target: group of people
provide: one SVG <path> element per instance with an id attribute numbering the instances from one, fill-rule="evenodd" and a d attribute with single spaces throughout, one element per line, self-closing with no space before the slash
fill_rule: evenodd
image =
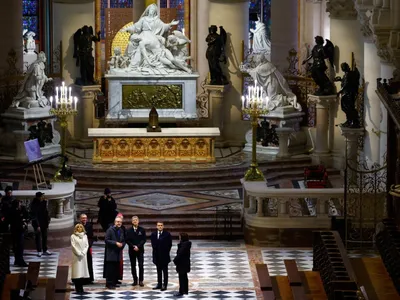
<path id="1" fill-rule="evenodd" d="M 106 289 L 116 289 L 121 283 L 123 271 L 123 250 L 125 246 L 128 247 L 128 252 L 130 261 L 133 280 L 132 286 L 144 286 L 144 246 L 147 240 L 146 232 L 144 228 L 139 225 L 139 219 L 136 215 L 132 217 L 132 227 L 127 229 L 123 225 L 123 215 L 117 213 L 117 205 L 111 194 L 111 190 L 107 188 L 104 192 L 104 196 L 100 197 L 98 204 L 99 208 L 99 214 L 98 221 L 105 232 L 105 250 L 103 276 L 106 280 Z M 78 293 L 83 293 L 83 285 L 94 281 L 93 273 L 92 250 L 92 246 L 94 239 L 92 226 L 87 220 L 87 216 L 83 213 L 80 217 L 80 222 L 75 226 L 75 230 L 71 237 L 71 243 L 73 255 L 72 273 L 71 277 L 75 285 L 75 288 Z M 157 285 L 152 289 L 164 291 L 167 290 L 168 282 L 168 266 L 171 261 L 170 255 L 170 251 L 172 247 L 172 236 L 168 231 L 164 230 L 164 226 L 163 222 L 157 222 L 157 230 L 152 233 L 150 237 L 152 248 L 152 261 L 156 265 L 157 273 Z M 190 257 L 191 243 L 186 233 L 181 233 L 179 237 L 180 241 L 178 247 L 177 253 L 173 261 L 176 266 L 176 270 L 179 275 L 179 291 L 173 294 L 178 297 L 188 293 L 188 279 L 187 275 L 190 271 Z M 136 268 L 138 264 L 138 273 Z M 109 221 L 113 218 L 112 222 Z"/>
<path id="2" fill-rule="evenodd" d="M 47 232 L 50 222 L 50 217 L 44 193 L 37 191 L 35 197 L 31 203 L 29 209 L 24 206 L 20 200 L 14 198 L 12 194 L 14 189 L 10 186 L 7 186 L 4 191 L 4 197 L 0 192 L 0 233 L 11 233 L 14 258 L 14 266 L 27 267 L 24 257 L 25 232 L 27 232 L 29 222 L 31 222 L 35 235 L 35 240 L 37 252 L 37 256 L 48 255 L 53 254 L 48 250 L 47 243 Z"/>

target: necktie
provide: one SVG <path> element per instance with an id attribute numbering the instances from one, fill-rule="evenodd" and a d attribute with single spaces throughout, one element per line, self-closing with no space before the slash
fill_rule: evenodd
<path id="1" fill-rule="evenodd" d="M 134 231 L 136 234 L 137 227 L 134 227 Z"/>
<path id="2" fill-rule="evenodd" d="M 158 240 L 160 238 L 161 232 L 162 231 L 158 231 Z"/>

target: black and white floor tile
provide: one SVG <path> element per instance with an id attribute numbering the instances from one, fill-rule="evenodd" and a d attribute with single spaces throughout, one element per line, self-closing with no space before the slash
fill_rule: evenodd
<path id="1" fill-rule="evenodd" d="M 25 262 L 29 264 L 29 262 L 40 262 L 39 277 L 54 278 L 56 277 L 57 270 L 59 258 L 59 252 L 52 252 L 51 256 L 42 255 L 42 257 L 37 257 L 37 251 L 25 250 L 24 255 Z M 22 273 L 27 272 L 28 267 L 20 267 L 14 266 L 14 257 L 15 256 L 11 255 L 10 260 L 10 269 L 11 273 Z"/>
<path id="2" fill-rule="evenodd" d="M 271 276 L 287 276 L 286 269 L 284 264 L 284 260 L 292 259 L 296 260 L 297 266 L 300 271 L 308 271 L 312 270 L 313 264 L 313 255 L 312 250 L 308 250 L 274 249 L 262 250 L 263 261 L 268 265 L 268 269 Z"/>
<path id="3" fill-rule="evenodd" d="M 81 295 L 76 294 L 72 293 L 70 298 L 71 300 L 84 299 L 98 300 L 103 299 L 155 299 L 159 300 L 164 299 L 202 299 L 206 300 L 237 299 L 256 299 L 255 291 L 250 290 L 230 291 L 218 290 L 213 291 L 195 291 L 191 292 L 183 297 L 177 298 L 173 296 L 174 291 L 167 291 L 163 292 L 155 291 L 113 291 L 93 292 L 85 293 Z"/>

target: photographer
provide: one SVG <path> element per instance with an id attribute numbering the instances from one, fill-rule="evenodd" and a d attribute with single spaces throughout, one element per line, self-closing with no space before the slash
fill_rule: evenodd
<path id="1" fill-rule="evenodd" d="M 98 202 L 99 211 L 98 214 L 98 223 L 102 225 L 101 226 L 104 232 L 106 232 L 108 228 L 112 225 L 117 215 L 117 206 L 115 201 L 111 194 L 111 190 L 108 188 L 106 188 L 103 196 L 101 196 Z"/>
<path id="2" fill-rule="evenodd" d="M 10 212 L 10 229 L 12 238 L 13 246 L 13 250 L 15 259 L 14 264 L 15 266 L 24 267 L 28 266 L 24 260 L 23 256 L 24 248 L 24 235 L 27 228 L 29 216 L 25 206 L 22 206 L 20 200 L 13 200 L 11 205 Z"/>

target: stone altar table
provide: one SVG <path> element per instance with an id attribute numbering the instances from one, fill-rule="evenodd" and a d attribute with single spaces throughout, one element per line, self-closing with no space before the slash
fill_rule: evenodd
<path id="1" fill-rule="evenodd" d="M 162 163 L 206 163 L 215 162 L 215 157 L 214 150 L 215 140 L 220 134 L 219 128 L 213 127 L 195 127 L 191 128 L 163 128 L 161 132 L 149 132 L 144 128 L 88 128 L 88 136 L 92 138 L 94 142 L 93 163 Z"/>

